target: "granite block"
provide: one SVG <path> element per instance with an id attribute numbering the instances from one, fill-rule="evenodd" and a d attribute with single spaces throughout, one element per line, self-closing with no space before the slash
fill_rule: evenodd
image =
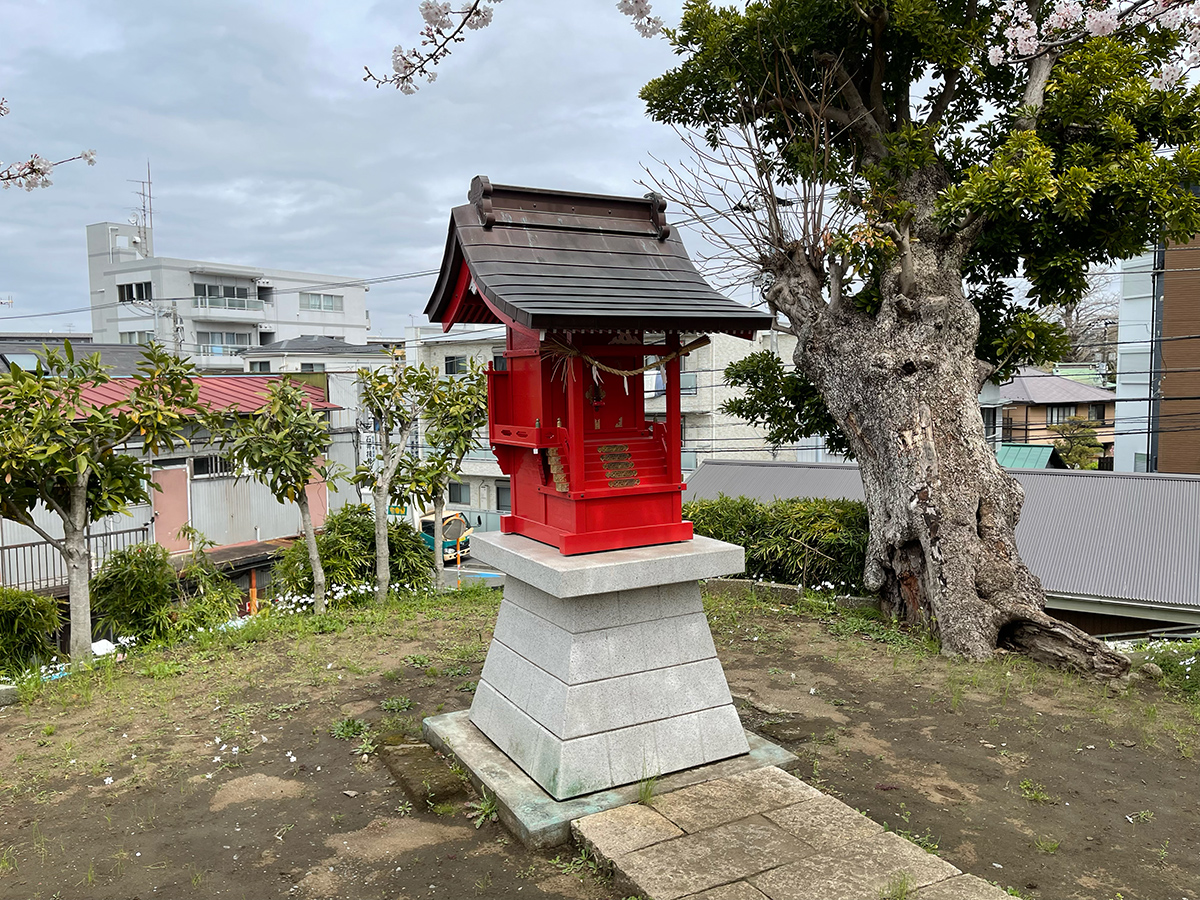
<path id="1" fill-rule="evenodd" d="M 578 842 L 589 849 L 594 855 L 610 860 L 614 860 L 626 854 L 683 835 L 682 831 L 651 808 L 641 804 L 630 804 L 587 816 L 573 823 L 572 832 Z"/>
<path id="2" fill-rule="evenodd" d="M 519 535 L 490 532 L 472 535 L 472 553 L 477 559 L 506 573 L 509 582 L 518 579 L 556 597 L 568 598 L 684 582 L 744 571 L 744 552 L 742 547 L 698 536 L 686 542 L 570 556 L 562 556 L 557 549 Z"/>
<path id="3" fill-rule="evenodd" d="M 885 832 L 850 845 L 777 868 L 748 880 L 772 900 L 861 900 L 865 897 L 877 897 L 892 886 L 902 873 L 906 875 L 910 890 L 921 888 L 961 874 L 955 867 L 892 832 Z"/>
<path id="4" fill-rule="evenodd" d="M 778 768 L 768 767 L 682 789 L 655 799 L 655 809 L 688 833 L 694 832 L 763 812 L 770 819 L 775 818 L 768 812 L 823 797 L 818 790 Z M 814 846 L 805 840 L 806 846 Z"/>
<path id="5" fill-rule="evenodd" d="M 701 755 L 703 763 L 712 762 L 742 753 L 747 752 L 746 738 L 735 708 L 731 704 L 701 711 L 698 715 L 701 737 Z"/>
<path id="6" fill-rule="evenodd" d="M 883 831 L 882 826 L 834 798 L 823 795 L 791 806 L 766 812 L 766 816 L 782 828 L 820 851 L 827 851 L 843 845 L 856 842 Z"/>

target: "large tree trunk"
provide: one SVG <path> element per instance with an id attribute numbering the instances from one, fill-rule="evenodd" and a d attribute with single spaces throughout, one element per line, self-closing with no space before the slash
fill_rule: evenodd
<path id="1" fill-rule="evenodd" d="M 314 613 L 323 614 L 326 609 L 325 594 L 326 580 L 324 571 L 316 541 L 306 490 L 302 489 L 298 495 L 297 500 L 301 516 L 303 532 L 313 574 L 313 581 Z"/>
<path id="2" fill-rule="evenodd" d="M 859 462 L 871 526 L 866 575 L 867 587 L 881 591 L 884 608 L 910 622 L 926 624 L 939 634 L 944 653 L 976 659 L 989 658 L 998 645 L 1018 650 L 1044 662 L 1101 677 L 1115 678 L 1127 672 L 1129 661 L 1076 628 L 1046 615 L 1041 584 L 1019 558 L 1014 536 L 1023 498 L 1023 488 L 1000 467 L 985 437 L 977 394 L 988 368 L 974 358 L 979 316 L 962 291 L 960 259 L 931 243 L 914 243 L 908 270 L 884 279 L 884 304 L 876 316 L 837 302 L 812 322 L 797 350 L 796 363 L 818 387 L 849 441 Z"/>
<path id="3" fill-rule="evenodd" d="M 443 522 L 445 505 L 444 490 L 440 488 L 434 502 L 434 554 L 435 576 L 437 584 L 441 585 L 441 575 L 445 568 L 443 547 L 444 537 Z"/>

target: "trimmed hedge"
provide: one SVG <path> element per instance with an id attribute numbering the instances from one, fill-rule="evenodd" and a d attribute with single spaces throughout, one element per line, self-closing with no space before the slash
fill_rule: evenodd
<path id="1" fill-rule="evenodd" d="M 14 679 L 32 666 L 36 668 L 49 660 L 56 651 L 49 637 L 60 625 L 58 606 L 53 598 L 7 586 L 0 586 L 0 674 Z"/>
<path id="2" fill-rule="evenodd" d="M 754 578 L 818 589 L 833 589 L 848 593 L 861 593 L 869 530 L 866 507 L 862 502 L 819 499 L 781 499 L 768 504 L 750 498 L 721 496 L 717 500 L 688 501 L 683 507 L 684 518 L 692 521 L 697 534 L 743 546 L 746 551 L 746 574 Z"/>
<path id="3" fill-rule="evenodd" d="M 329 590 L 336 586 L 355 587 L 375 584 L 375 549 L 374 512 L 367 504 L 353 504 L 345 506 L 328 516 L 316 539 Z M 388 525 L 390 584 L 397 589 L 429 587 L 433 579 L 432 557 L 420 535 L 407 523 L 392 521 Z M 276 597 L 287 595 L 311 595 L 313 588 L 311 567 L 304 541 L 298 540 L 280 554 L 272 572 L 271 593 Z M 374 598 L 372 594 L 352 595 L 367 600 Z M 326 599 L 334 606 L 337 598 L 331 595 Z"/>

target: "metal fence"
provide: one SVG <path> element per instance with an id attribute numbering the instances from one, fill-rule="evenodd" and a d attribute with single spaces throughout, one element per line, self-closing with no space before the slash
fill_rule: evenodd
<path id="1" fill-rule="evenodd" d="M 65 561 L 56 546 L 46 541 L 0 546 L 0 584 L 27 590 L 51 590 L 67 585 L 67 570 Z M 91 534 L 87 538 L 90 555 L 90 568 L 92 575 L 99 569 L 107 555 L 116 550 L 149 540 L 149 525 L 139 527 Z"/>

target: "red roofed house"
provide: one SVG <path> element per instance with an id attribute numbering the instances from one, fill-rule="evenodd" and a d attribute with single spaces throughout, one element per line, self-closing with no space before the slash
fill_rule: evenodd
<path id="1" fill-rule="evenodd" d="M 160 490 L 152 492 L 150 505 L 131 508 L 130 515 L 112 516 L 91 525 L 92 570 L 96 570 L 107 552 L 144 540 L 153 540 L 175 553 L 191 549 L 188 541 L 178 537 L 182 525 L 191 525 L 219 547 L 242 544 L 249 545 L 297 535 L 300 529 L 298 509 L 293 503 L 279 503 L 266 487 L 249 478 L 240 477 L 200 430 L 173 450 L 146 461 L 154 469 L 153 480 Z M 59 593 L 65 591 L 65 575 L 60 556 L 34 532 L 11 520 L 0 520 L 0 581 L 5 584 Z M 262 407 L 273 377 L 256 375 L 197 376 L 199 398 L 206 407 L 250 413 Z M 85 400 L 106 404 L 128 395 L 134 385 L 131 378 L 119 378 L 84 391 Z M 329 508 L 329 492 L 325 482 L 313 482 L 307 487 L 314 526 L 321 527 Z M 317 410 L 332 411 L 341 408 L 327 401 L 323 387 L 298 380 Z M 62 534 L 58 516 L 38 508 L 34 520 L 53 534 Z M 331 456 L 353 462 L 353 446 L 341 447 L 335 442 Z M 227 551 L 222 557 L 255 556 Z M 266 548 L 261 557 L 275 548 Z"/>

